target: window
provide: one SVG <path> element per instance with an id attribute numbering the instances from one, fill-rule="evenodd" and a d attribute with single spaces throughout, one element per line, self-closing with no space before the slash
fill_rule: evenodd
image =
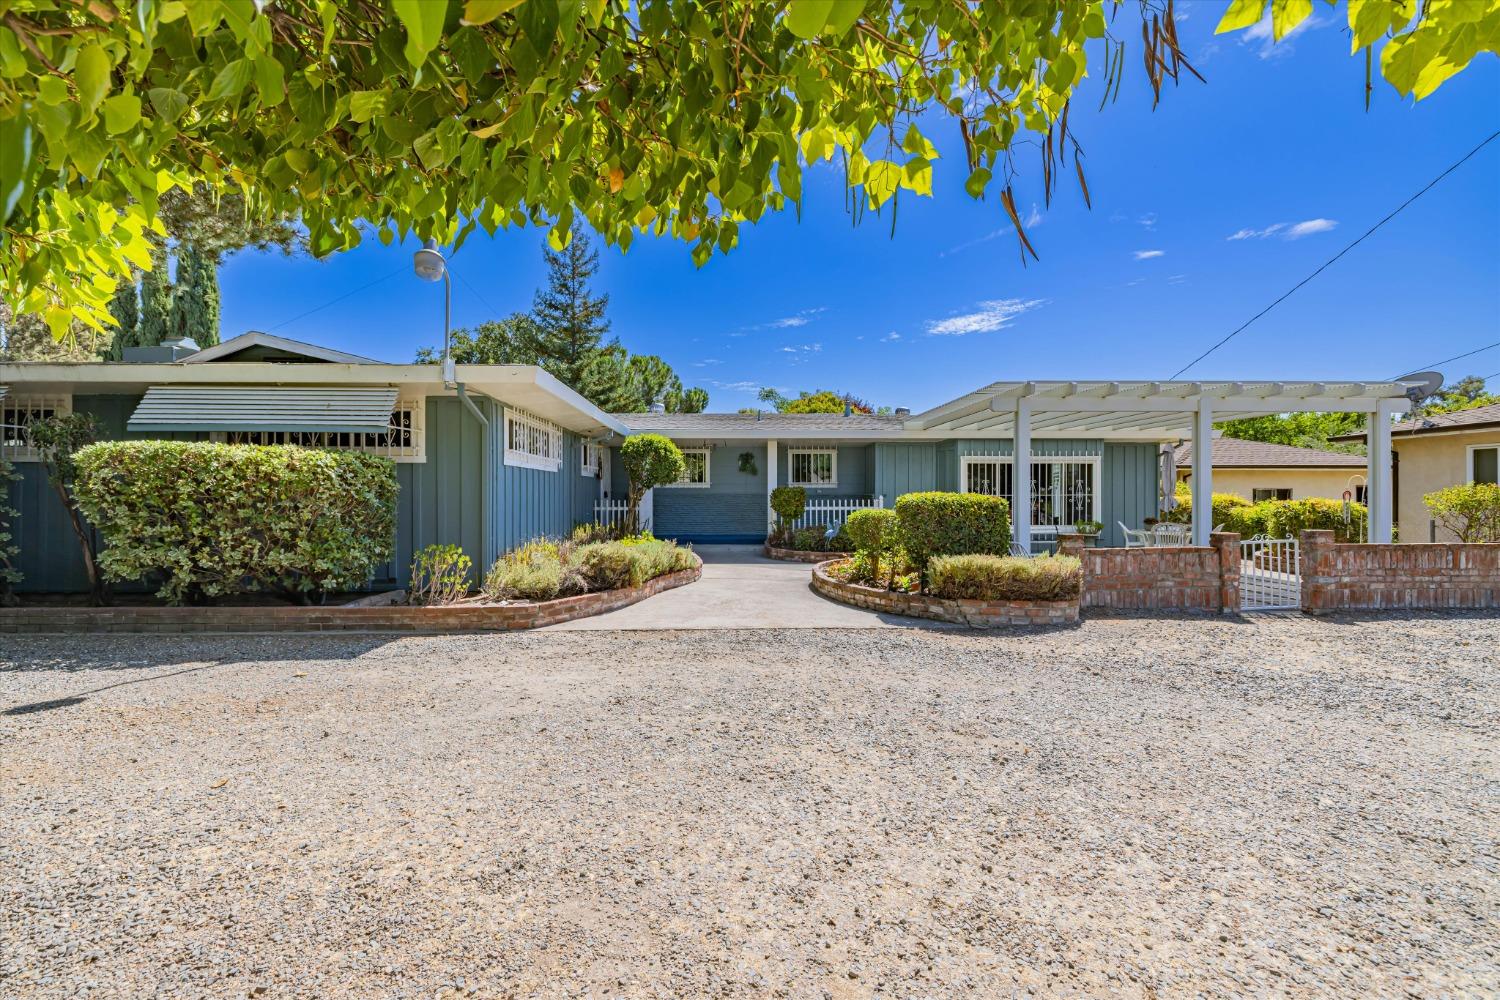
<path id="1" fill-rule="evenodd" d="M 0 396 L 0 458 L 13 462 L 30 462 L 39 461 L 39 456 L 31 445 L 28 429 L 30 425 L 55 415 L 71 412 L 71 396 L 15 395 Z"/>
<path id="2" fill-rule="evenodd" d="M 424 400 L 398 400 L 393 410 L 388 431 L 380 434 L 344 432 L 255 431 L 215 432 L 214 439 L 231 444 L 270 445 L 285 445 L 361 452 L 381 456 L 401 462 L 421 462 L 425 460 L 423 425 Z"/>
<path id="3" fill-rule="evenodd" d="M 1271 500 L 1283 501 L 1292 499 L 1292 490 L 1288 488 L 1254 488 L 1252 492 L 1252 502 L 1259 502 Z"/>
<path id="4" fill-rule="evenodd" d="M 1099 459 L 1089 458 L 1051 459 L 1033 457 L 1031 463 L 1031 523 L 1035 526 L 1070 525 L 1079 520 L 1100 520 L 1098 498 Z M 1011 458 L 963 457 L 961 461 L 961 486 L 963 491 L 1002 497 L 1013 504 L 1013 462 Z"/>
<path id="5" fill-rule="evenodd" d="M 809 487 L 837 487 L 837 452 L 833 449 L 789 449 L 790 485 Z"/>
<path id="6" fill-rule="evenodd" d="M 1354 496 L 1353 497 L 1354 502 L 1367 505 L 1368 503 L 1368 487 L 1364 485 L 1356 485 L 1353 489 Z"/>
<path id="7" fill-rule="evenodd" d="M 709 460 L 710 450 L 706 448 L 682 449 L 684 460 L 684 471 L 682 476 L 674 485 L 680 487 L 694 487 L 705 488 L 710 486 L 710 467 Z"/>
<path id="8" fill-rule="evenodd" d="M 587 477 L 596 478 L 600 477 L 602 470 L 602 447 L 594 442 L 585 441 L 581 443 L 580 454 L 580 475 Z"/>
<path id="9" fill-rule="evenodd" d="M 562 466 L 562 432 L 556 425 L 523 411 L 507 409 L 505 413 L 505 465 L 557 472 Z"/>
<path id="10" fill-rule="evenodd" d="M 1474 483 L 1495 484 L 1500 482 L 1500 445 L 1486 445 L 1482 446 L 1471 446 L 1468 450 L 1468 481 Z"/>

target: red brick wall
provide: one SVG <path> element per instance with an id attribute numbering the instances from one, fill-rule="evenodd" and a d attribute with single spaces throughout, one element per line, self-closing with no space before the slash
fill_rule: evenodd
<path id="1" fill-rule="evenodd" d="M 391 606 L 339 607 L 25 607 L 0 609 L 0 633 L 148 632 L 153 633 L 323 631 L 360 631 L 446 633 L 527 629 L 595 615 L 630 605 L 663 591 L 696 581 L 701 575 L 701 560 L 697 568 L 666 574 L 638 587 L 585 594 L 541 603 L 498 606 L 465 605 L 430 607 Z"/>
<path id="2" fill-rule="evenodd" d="M 1214 533 L 1209 547 L 1181 546 L 1141 548 L 1081 548 L 1081 540 L 1065 540 L 1063 553 L 1077 556 L 1083 561 L 1084 579 L 1083 606 L 1123 610 L 1189 610 L 1238 612 L 1239 602 L 1239 535 L 1232 533 Z"/>
<path id="3" fill-rule="evenodd" d="M 1314 614 L 1341 610 L 1424 609 L 1500 609 L 1500 544 L 1425 543 L 1396 545 L 1336 544 L 1332 531 L 1304 531 L 1301 535 L 1302 585 L 1302 610 Z"/>

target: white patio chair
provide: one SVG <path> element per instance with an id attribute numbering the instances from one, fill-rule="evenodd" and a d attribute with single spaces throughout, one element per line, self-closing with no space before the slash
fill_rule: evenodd
<path id="1" fill-rule="evenodd" d="M 1011 542 L 1009 548 L 1009 553 L 1012 557 L 1033 558 L 1032 553 L 1024 546 L 1016 542 Z"/>
<path id="2" fill-rule="evenodd" d="M 1191 525 L 1161 522 L 1153 527 L 1152 532 L 1154 544 L 1158 546 L 1179 546 L 1186 545 L 1191 537 Z"/>
<path id="3" fill-rule="evenodd" d="M 1131 529 L 1125 526 L 1123 522 L 1117 521 L 1118 526 L 1122 531 L 1126 548 L 1151 547 L 1154 543 L 1154 538 L 1150 530 Z"/>

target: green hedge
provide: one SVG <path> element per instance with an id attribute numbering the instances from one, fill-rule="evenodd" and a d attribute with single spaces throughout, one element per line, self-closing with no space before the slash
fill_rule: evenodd
<path id="1" fill-rule="evenodd" d="M 154 441 L 99 443 L 83 448 L 74 456 L 78 469 L 75 491 L 79 506 L 102 535 L 107 547 L 100 560 L 106 578 L 118 581 L 161 576 L 159 596 L 172 603 L 200 601 L 249 592 L 270 591 L 300 602 L 312 594 L 353 589 L 366 583 L 377 566 L 392 557 L 398 484 L 394 464 L 387 459 L 356 453 L 283 446 L 256 446 Z"/>
<path id="2" fill-rule="evenodd" d="M 1436 520 L 1457 536 L 1460 541 L 1468 543 L 1500 542 L 1500 484 L 1472 483 L 1453 486 L 1424 495 L 1423 502 Z"/>
<path id="3" fill-rule="evenodd" d="M 897 499 L 895 509 L 901 542 L 913 564 L 924 573 L 931 558 L 941 555 L 1008 553 L 1011 533 L 1008 503 L 1004 498 L 969 493 L 919 492 L 905 494 Z"/>
<path id="4" fill-rule="evenodd" d="M 975 554 L 934 557 L 929 564 L 929 592 L 937 597 L 999 601 L 1067 600 L 1077 598 L 1082 589 L 1082 567 L 1079 558 L 1067 556 L 1047 556 L 1032 558 Z"/>
<path id="5" fill-rule="evenodd" d="M 1214 493 L 1212 497 L 1212 526 L 1250 538 L 1261 535 L 1273 538 L 1296 538 L 1303 529 L 1332 530 L 1339 542 L 1358 541 L 1366 536 L 1367 507 L 1362 504 L 1352 503 L 1349 524 L 1344 523 L 1342 501 L 1324 498 L 1309 498 L 1289 500 L 1269 500 L 1252 503 L 1237 495 Z M 1165 515 L 1164 519 L 1178 523 L 1191 523 L 1191 493 L 1184 484 L 1179 484 L 1177 491 L 1178 507 Z"/>

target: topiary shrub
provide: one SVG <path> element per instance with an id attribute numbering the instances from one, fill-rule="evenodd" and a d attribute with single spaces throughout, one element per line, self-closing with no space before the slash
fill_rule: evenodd
<path id="1" fill-rule="evenodd" d="M 869 574 L 872 581 L 880 579 L 880 565 L 883 557 L 897 543 L 897 520 L 894 510 L 880 508 L 852 511 L 845 524 L 845 530 L 856 553 L 869 567 Z"/>
<path id="2" fill-rule="evenodd" d="M 1424 495 L 1423 501 L 1435 519 L 1465 543 L 1500 542 L 1500 485 L 1483 483 L 1470 483 L 1463 485 L 1456 485 Z"/>
<path id="3" fill-rule="evenodd" d="M 254 446 L 158 441 L 96 443 L 77 452 L 75 490 L 80 507 L 103 537 L 107 547 L 99 559 L 104 575 L 113 581 L 161 576 L 159 596 L 171 603 L 207 600 L 256 591 L 269 591 L 303 604 L 310 595 L 355 588 L 368 581 L 376 566 L 392 557 L 398 488 L 394 462 L 377 456 L 288 446 Z"/>
<path id="4" fill-rule="evenodd" d="M 656 487 L 678 482 L 685 472 L 685 458 L 678 446 L 667 437 L 657 434 L 640 434 L 627 437 L 621 445 L 621 460 L 628 478 L 631 531 L 639 530 L 639 506 L 647 491 Z"/>
<path id="5" fill-rule="evenodd" d="M 417 606 L 432 606 L 453 604 L 467 596 L 472 562 L 459 545 L 434 544 L 424 547 L 415 554 L 410 569 L 410 578 L 407 590 L 409 604 Z"/>
<path id="6" fill-rule="evenodd" d="M 541 601 L 583 593 L 589 588 L 583 569 L 575 562 L 573 545 L 543 539 L 530 542 L 505 554 L 492 565 L 485 578 L 483 589 L 486 596 L 496 600 L 510 600 L 517 599 Z"/>
<path id="7" fill-rule="evenodd" d="M 1033 558 L 972 554 L 933 557 L 928 566 L 929 593 L 944 598 L 1001 601 L 1049 601 L 1077 599 L 1083 586 L 1081 560 L 1068 556 L 1045 556 Z"/>
<path id="8" fill-rule="evenodd" d="M 802 516 L 806 509 L 807 495 L 805 488 L 796 486 L 779 486 L 772 490 L 770 497 L 770 507 L 782 523 L 791 522 Z"/>
<path id="9" fill-rule="evenodd" d="M 897 499 L 895 507 L 901 542 L 918 572 L 925 575 L 929 561 L 938 555 L 981 554 L 1006 554 L 1009 550 L 1011 528 L 1007 501 L 1003 498 L 971 493 L 921 492 L 906 494 Z"/>

